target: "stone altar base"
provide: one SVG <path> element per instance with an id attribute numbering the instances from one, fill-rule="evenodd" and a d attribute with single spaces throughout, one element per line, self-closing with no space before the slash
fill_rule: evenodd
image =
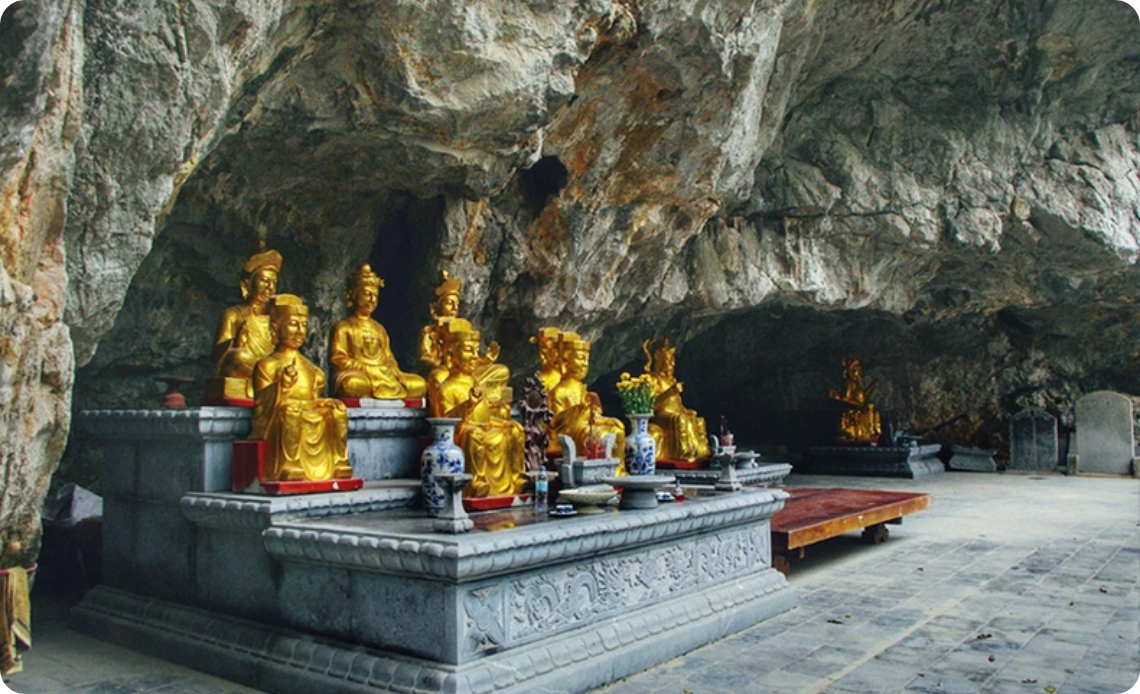
<path id="1" fill-rule="evenodd" d="M 997 451 L 993 449 L 982 449 L 958 446 L 950 446 L 952 455 L 947 465 L 951 470 L 958 471 L 989 472 L 996 472 L 997 468 L 993 457 Z"/>
<path id="2" fill-rule="evenodd" d="M 938 443 L 919 446 L 845 446 L 811 447 L 808 452 L 811 459 L 808 471 L 817 474 L 917 478 L 930 474 L 943 473 L 946 467 L 936 456 L 942 447 Z"/>
<path id="3" fill-rule="evenodd" d="M 199 553 L 190 589 L 175 597 L 102 586 L 90 592 L 73 614 L 76 624 L 86 632 L 245 684 L 277 693 L 356 692 L 582 692 L 636 672 L 795 607 L 795 592 L 771 565 L 771 519 L 788 497 L 782 490 L 750 489 L 731 494 L 710 493 L 692 501 L 644 511 L 619 511 L 562 519 L 536 516 L 530 508 L 475 515 L 475 531 L 462 535 L 433 534 L 430 519 L 409 509 L 342 514 L 337 501 L 284 513 L 284 503 L 300 499 L 252 499 L 238 494 L 201 493 L 185 495 L 182 509 L 198 529 L 189 546 Z M 340 495 L 346 503 L 366 503 L 353 497 L 377 490 Z"/>

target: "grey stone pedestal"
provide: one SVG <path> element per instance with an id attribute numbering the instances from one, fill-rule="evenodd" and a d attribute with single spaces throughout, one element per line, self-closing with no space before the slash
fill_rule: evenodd
<path id="1" fill-rule="evenodd" d="M 811 460 L 809 472 L 821 474 L 915 478 L 944 472 L 945 466 L 936 456 L 942 447 L 937 444 L 917 446 L 844 446 L 814 447 L 808 450 Z"/>
<path id="2" fill-rule="evenodd" d="M 493 523 L 475 519 L 475 531 L 459 535 L 433 534 L 432 521 L 413 509 L 289 519 L 236 503 L 232 495 L 192 495 L 186 504 L 197 510 L 216 509 L 212 522 L 243 528 L 269 522 L 260 535 L 262 558 L 240 555 L 213 562 L 218 571 L 231 571 L 236 584 L 253 558 L 270 568 L 275 618 L 239 619 L 231 611 L 178 604 L 104 586 L 91 591 L 73 613 L 74 623 L 89 633 L 269 691 L 284 694 L 320 692 L 445 692 L 466 693 L 582 692 L 652 666 L 795 606 L 795 592 L 771 565 L 770 517 L 784 505 L 784 491 L 748 489 L 635 512 L 624 511 L 554 520 L 524 508 L 494 513 Z"/>
<path id="3" fill-rule="evenodd" d="M 952 455 L 947 465 L 951 470 L 960 471 L 987 472 L 996 472 L 996 464 L 993 458 L 997 451 L 992 449 L 982 449 L 958 446 L 951 446 Z"/>

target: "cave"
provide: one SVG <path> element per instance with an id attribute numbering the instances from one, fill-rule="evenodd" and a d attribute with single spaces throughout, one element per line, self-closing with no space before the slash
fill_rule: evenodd
<path id="1" fill-rule="evenodd" d="M 1109 389 L 1140 403 L 1140 30 L 1135 10 L 1118 0 L 821 2 L 666 4 L 628 0 L 583 3 L 278 1 L 248 5 L 24 1 L 6 8 L 0 28 L 0 219 L 5 234 L 0 295 L 5 488 L 0 494 L 0 568 L 34 562 L 40 543 L 40 510 L 47 493 L 71 481 L 100 492 L 102 453 L 72 422 L 85 409 L 155 407 L 163 374 L 194 379 L 183 390 L 192 406 L 202 401 L 220 311 L 237 302 L 241 262 L 262 243 L 285 257 L 278 285 L 312 307 L 306 354 L 327 368 L 330 329 L 344 314 L 345 280 L 364 262 L 386 279 L 375 318 L 387 327 L 398 362 L 410 366 L 442 271 L 463 280 L 462 311 L 501 351 L 517 389 L 539 366 L 531 338 L 543 325 L 573 330 L 594 343 L 590 382 L 611 410 L 619 373 L 641 371 L 645 340 L 671 338 L 687 403 L 713 424 L 725 416 L 741 442 L 794 457 L 833 437 L 838 410 L 827 391 L 840 385 L 843 358 L 860 355 L 887 424 L 933 443 L 996 449 L 999 466 L 1010 461 L 1010 419 L 1030 407 L 1057 418 L 1063 441 L 1074 428 L 1074 404 L 1085 393 Z"/>

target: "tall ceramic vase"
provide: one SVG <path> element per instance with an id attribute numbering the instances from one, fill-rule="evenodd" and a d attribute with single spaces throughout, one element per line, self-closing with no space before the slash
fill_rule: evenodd
<path id="1" fill-rule="evenodd" d="M 655 475 L 656 443 L 648 431 L 648 424 L 653 414 L 629 414 L 631 433 L 625 438 L 624 459 L 627 475 Z"/>
<path id="2" fill-rule="evenodd" d="M 454 442 L 454 430 L 460 419 L 444 418 L 428 418 L 428 422 L 433 428 L 433 443 L 426 447 L 421 456 L 422 468 L 421 482 L 425 506 L 429 515 L 437 518 L 445 509 L 447 491 L 434 479 L 437 474 L 455 474 L 464 472 L 464 453 Z"/>

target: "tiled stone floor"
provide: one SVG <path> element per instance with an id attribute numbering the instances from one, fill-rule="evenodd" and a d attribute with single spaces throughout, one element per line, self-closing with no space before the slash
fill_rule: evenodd
<path id="1" fill-rule="evenodd" d="M 792 562 L 791 582 L 800 590 L 797 609 L 599 690 L 596 694 L 718 694 L 724 692 L 787 694 L 918 693 L 941 694 L 1120 694 L 1136 685 L 1140 669 L 1140 482 L 1132 479 L 1076 478 L 1048 475 L 950 473 L 918 480 L 792 476 L 788 484 L 929 491 L 934 495 L 934 506 L 891 528 L 891 539 L 881 546 L 862 545 L 856 533 L 810 548 L 806 560 Z M 35 647 L 26 657 L 26 672 L 12 676 L 7 686 L 20 694 L 79 692 L 86 694 L 237 694 L 255 691 L 79 635 L 64 626 L 65 609 L 57 603 L 34 602 Z"/>

